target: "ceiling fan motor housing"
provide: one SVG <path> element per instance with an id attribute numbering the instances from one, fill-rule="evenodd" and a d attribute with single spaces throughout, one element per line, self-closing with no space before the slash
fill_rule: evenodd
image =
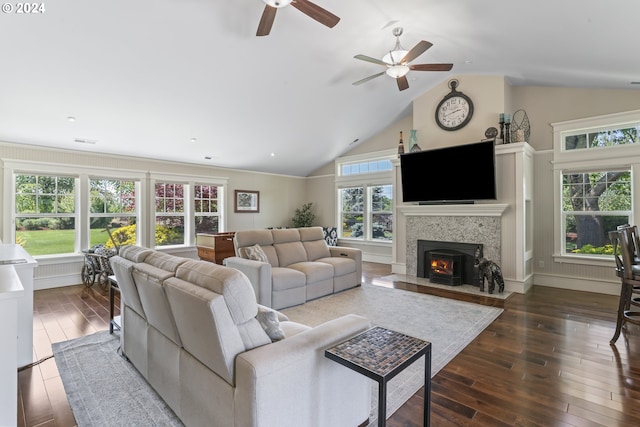
<path id="1" fill-rule="evenodd" d="M 291 0 L 263 0 L 264 2 L 270 6 L 278 8 L 284 7 L 288 5 L 293 1 Z"/>

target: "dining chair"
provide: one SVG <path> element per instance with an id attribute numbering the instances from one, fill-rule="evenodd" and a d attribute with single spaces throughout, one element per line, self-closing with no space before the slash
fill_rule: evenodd
<path id="1" fill-rule="evenodd" d="M 640 263 L 637 262 L 640 258 L 638 250 L 640 247 L 639 240 L 638 227 L 634 225 L 619 226 L 617 230 L 608 233 L 613 246 L 613 253 L 616 264 L 616 274 L 621 280 L 621 290 L 617 316 L 616 329 L 610 343 L 614 344 L 619 337 L 623 326 L 628 322 L 633 324 L 640 325 Z"/>

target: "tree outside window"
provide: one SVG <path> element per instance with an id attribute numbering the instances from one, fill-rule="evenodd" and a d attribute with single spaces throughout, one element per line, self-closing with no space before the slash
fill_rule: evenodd
<path id="1" fill-rule="evenodd" d="M 219 220 L 220 216 L 219 207 L 219 190 L 218 186 L 212 185 L 204 185 L 196 184 L 194 187 L 195 225 L 196 233 L 207 233 L 214 234 L 219 232 Z"/>
<path id="2" fill-rule="evenodd" d="M 71 253 L 75 253 L 76 229 L 75 196 L 75 178 L 66 176 L 55 176 L 28 174 L 15 174 L 15 221 L 16 243 L 21 245 L 33 256 Z"/>
<path id="3" fill-rule="evenodd" d="M 347 238 L 353 238 L 364 239 L 364 191 L 363 187 L 353 187 L 351 188 L 345 188 L 340 190 L 341 198 L 341 207 L 342 237 Z"/>
<path id="4" fill-rule="evenodd" d="M 615 171 L 605 171 L 574 173 L 563 173 L 562 203 L 563 209 L 562 215 L 564 219 L 563 224 L 565 232 L 565 252 L 569 253 L 596 254 L 611 254 L 611 249 L 608 232 L 614 230 L 620 225 L 629 223 L 632 216 L 631 195 L 631 173 L 630 169 Z"/>
<path id="5" fill-rule="evenodd" d="M 375 240 L 392 240 L 393 232 L 393 218 L 392 214 L 393 204 L 393 190 L 391 185 L 378 186 L 370 187 L 372 220 L 371 223 L 371 237 Z"/>
<path id="6" fill-rule="evenodd" d="M 156 246 L 176 245 L 185 243 L 185 215 L 184 192 L 184 185 L 177 183 L 155 183 L 155 210 L 156 214 L 155 241 Z"/>
<path id="7" fill-rule="evenodd" d="M 137 237 L 136 224 L 138 215 L 136 201 L 136 182 L 129 180 L 107 179 L 90 179 L 90 214 L 89 218 L 90 228 L 90 246 L 102 244 L 109 248 L 114 247 L 107 231 L 109 229 L 118 246 L 137 244 Z"/>

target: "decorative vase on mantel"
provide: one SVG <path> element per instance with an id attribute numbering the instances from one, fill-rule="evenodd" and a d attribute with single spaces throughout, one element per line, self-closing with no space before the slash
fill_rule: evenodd
<path id="1" fill-rule="evenodd" d="M 420 147 L 417 143 L 417 131 L 416 129 L 412 129 L 411 131 L 409 143 L 409 153 L 421 151 Z"/>

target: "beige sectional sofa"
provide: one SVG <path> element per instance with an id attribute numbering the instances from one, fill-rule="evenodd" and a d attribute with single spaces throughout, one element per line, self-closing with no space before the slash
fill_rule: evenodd
<path id="1" fill-rule="evenodd" d="M 247 230 L 236 232 L 234 238 L 236 256 L 224 259 L 224 265 L 243 271 L 253 285 L 259 303 L 275 309 L 279 309 L 302 304 L 310 300 L 361 285 L 362 269 L 362 255 L 360 250 L 355 248 L 327 246 L 321 227 L 306 227 L 304 228 Z"/>
<path id="2" fill-rule="evenodd" d="M 369 328 L 371 323 L 361 316 L 353 315 L 344 316 L 312 328 L 289 320 L 283 314 L 258 304 L 251 284 L 245 275 L 237 270 L 204 261 L 181 258 L 137 246 L 124 246 L 111 261 L 121 293 L 123 326 L 121 336 L 123 353 L 187 426 L 245 427 L 322 426 L 356 426 L 367 420 L 370 411 L 371 385 L 368 379 L 324 357 L 324 350 Z M 274 329 L 285 337 L 274 334 Z"/>

